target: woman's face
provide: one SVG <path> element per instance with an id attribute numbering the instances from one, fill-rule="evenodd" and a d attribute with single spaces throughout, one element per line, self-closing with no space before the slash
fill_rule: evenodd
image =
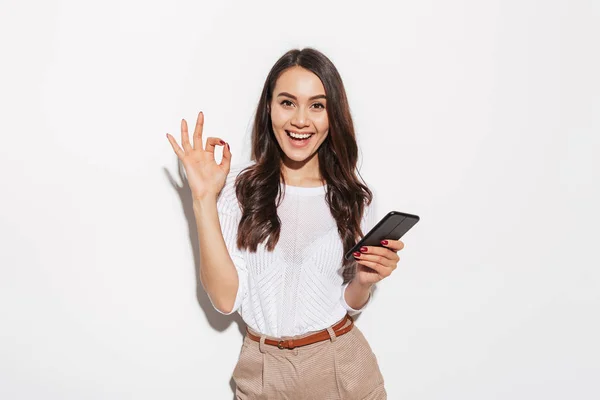
<path id="1" fill-rule="evenodd" d="M 284 71 L 277 80 L 272 96 L 270 107 L 270 112 L 272 123 L 272 128 L 279 145 L 288 159 L 299 162 L 306 161 L 314 155 L 328 134 L 329 127 L 324 86 L 317 75 L 301 67 L 295 66 Z M 291 137 L 292 134 L 298 134 L 296 138 Z"/>

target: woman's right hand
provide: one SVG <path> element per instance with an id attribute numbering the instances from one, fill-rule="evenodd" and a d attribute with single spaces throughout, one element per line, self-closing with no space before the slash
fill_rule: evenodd
<path id="1" fill-rule="evenodd" d="M 229 172 L 231 163 L 231 153 L 228 144 L 219 138 L 213 137 L 208 137 L 206 141 L 206 148 L 203 150 L 202 141 L 202 136 L 204 119 L 204 115 L 201 111 L 198 115 L 193 137 L 193 144 L 190 144 L 187 124 L 184 118 L 181 122 L 181 138 L 183 149 L 180 148 L 174 137 L 167 133 L 167 137 L 179 159 L 183 163 L 192 194 L 193 200 L 201 200 L 210 197 L 216 198 L 218 194 L 224 186 L 226 178 Z M 224 145 L 222 160 L 220 164 L 217 164 L 214 155 L 214 150 L 216 145 Z"/>

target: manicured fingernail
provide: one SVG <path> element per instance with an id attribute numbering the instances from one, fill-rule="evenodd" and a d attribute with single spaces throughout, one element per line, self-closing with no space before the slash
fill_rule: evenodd
<path id="1" fill-rule="evenodd" d="M 356 258 L 360 257 L 361 253 L 360 255 L 360 252 L 355 252 L 353 253 L 354 257 L 358 257 Z"/>
<path id="2" fill-rule="evenodd" d="M 387 245 L 388 243 L 388 241 L 386 240 L 382 240 L 381 243 L 383 245 Z"/>
<path id="3" fill-rule="evenodd" d="M 363 246 L 363 247 L 360 248 L 360 251 L 363 253 L 367 252 L 368 248 Z"/>
<path id="4" fill-rule="evenodd" d="M 223 145 L 226 143 L 222 140 L 220 140 L 220 144 Z"/>
<path id="5" fill-rule="evenodd" d="M 226 144 L 228 149 L 229 151 L 230 149 L 230 147 L 228 143 Z"/>

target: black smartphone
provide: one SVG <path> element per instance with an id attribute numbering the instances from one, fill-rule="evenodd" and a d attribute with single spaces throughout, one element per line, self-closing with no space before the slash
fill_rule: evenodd
<path id="1" fill-rule="evenodd" d="M 380 242 L 385 239 L 389 239 L 398 240 L 406 233 L 420 220 L 419 216 L 395 211 L 391 211 L 378 222 L 362 239 L 345 254 L 345 259 L 352 257 L 354 252 L 359 250 L 361 246 L 376 246 L 383 247 Z"/>

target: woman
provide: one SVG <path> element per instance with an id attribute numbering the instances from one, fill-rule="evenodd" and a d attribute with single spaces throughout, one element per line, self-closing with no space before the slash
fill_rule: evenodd
<path id="1" fill-rule="evenodd" d="M 372 285 L 391 274 L 399 260 L 397 252 L 403 248 L 402 241 L 384 240 L 381 247 L 364 247 L 348 261 L 342 256 L 373 226 L 372 193 L 356 176 L 357 144 L 344 86 L 337 70 L 328 58 L 313 48 L 287 51 L 275 64 L 266 79 L 257 109 L 252 135 L 252 161 L 232 168 L 230 145 L 218 137 L 208 137 L 202 149 L 203 113 L 199 113 L 191 145 L 185 120 L 181 124 L 183 150 L 171 135 L 167 136 L 175 152 L 184 165 L 192 193 L 199 237 L 201 282 L 216 310 L 225 315 L 238 311 L 248 326 L 237 365 L 233 372 L 237 399 L 387 399 L 384 382 L 375 356 L 363 334 L 353 323 L 352 316 L 362 311 L 370 301 Z M 224 145 L 222 163 L 216 164 L 214 152 L 216 145 Z"/>

